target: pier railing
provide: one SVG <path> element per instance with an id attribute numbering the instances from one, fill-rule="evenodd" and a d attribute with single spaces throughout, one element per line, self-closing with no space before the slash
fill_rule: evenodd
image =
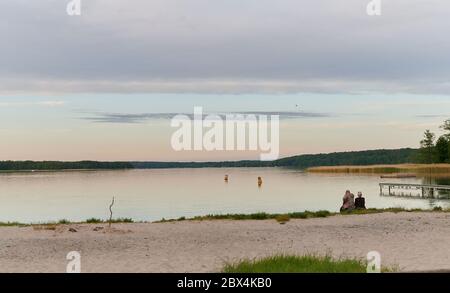
<path id="1" fill-rule="evenodd" d="M 417 191 L 420 197 L 425 198 L 440 198 L 442 192 L 447 195 L 443 197 L 450 198 L 450 186 L 448 185 L 417 184 L 397 183 L 380 183 L 380 195 L 399 196 L 409 196 L 414 197 L 412 191 Z M 395 191 L 400 191 L 400 194 L 399 194 Z"/>

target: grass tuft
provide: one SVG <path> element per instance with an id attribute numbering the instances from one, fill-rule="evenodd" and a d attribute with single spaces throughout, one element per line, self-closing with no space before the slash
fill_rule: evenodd
<path id="1" fill-rule="evenodd" d="M 115 219 L 111 219 L 113 220 L 110 222 L 115 223 L 134 223 L 134 220 L 130 218 L 119 218 Z M 108 220 L 107 222 L 109 222 Z"/>
<path id="2" fill-rule="evenodd" d="M 134 223 L 134 220 L 130 218 L 118 218 L 117 219 L 113 219 L 112 218 L 111 223 Z M 107 221 L 96 218 L 91 218 L 86 220 L 86 223 L 91 224 L 108 223 L 109 223 L 109 220 Z"/>
<path id="3" fill-rule="evenodd" d="M 86 220 L 86 223 L 91 224 L 96 224 L 104 222 L 100 219 L 96 218 L 90 218 Z"/>
<path id="4" fill-rule="evenodd" d="M 278 255 L 254 260 L 245 260 L 232 264 L 226 264 L 222 271 L 225 273 L 366 273 L 367 264 L 361 260 L 355 259 L 335 259 L 330 256 L 321 256 L 311 255 L 299 256 Z M 391 269 L 384 269 L 385 273 Z"/>
<path id="5" fill-rule="evenodd" d="M 328 255 L 323 256 L 313 255 L 296 256 L 294 255 L 277 255 L 253 260 L 243 260 L 233 264 L 226 264 L 223 269 L 223 273 L 367 273 L 367 264 L 364 260 L 342 258 L 336 259 Z M 398 271 L 398 267 L 382 267 L 381 271 L 385 273 Z"/>
<path id="6" fill-rule="evenodd" d="M 18 222 L 0 222 L 0 227 L 14 227 L 12 226 L 25 227 L 30 225 Z"/>
<path id="7" fill-rule="evenodd" d="M 290 216 L 286 214 L 282 214 L 284 215 L 277 215 L 275 218 L 275 220 L 281 224 L 283 224 L 290 221 Z"/>

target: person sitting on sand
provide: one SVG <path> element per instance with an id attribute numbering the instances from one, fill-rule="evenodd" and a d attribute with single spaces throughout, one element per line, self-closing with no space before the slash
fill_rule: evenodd
<path id="1" fill-rule="evenodd" d="M 351 193 L 350 190 L 347 190 L 343 198 L 343 204 L 340 210 L 341 212 L 346 211 L 350 211 L 354 209 L 355 207 L 354 194 Z"/>
<path id="2" fill-rule="evenodd" d="M 365 202 L 365 198 L 363 196 L 362 192 L 358 192 L 358 196 L 355 200 L 355 208 L 358 209 L 366 209 Z"/>

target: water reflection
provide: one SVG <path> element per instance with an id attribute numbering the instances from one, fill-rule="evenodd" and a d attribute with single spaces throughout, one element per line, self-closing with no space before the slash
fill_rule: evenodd
<path id="1" fill-rule="evenodd" d="M 436 176 L 432 177 L 424 177 L 422 182 L 425 184 L 437 185 L 450 186 L 450 177 L 442 176 Z M 442 190 L 438 190 L 438 192 L 437 196 L 441 197 L 450 198 L 450 190 L 445 190 L 447 191 Z"/>
<path id="2" fill-rule="evenodd" d="M 450 187 L 450 177 L 425 177 L 423 180 L 424 183 L 427 183 L 431 182 L 431 184 L 442 185 L 449 185 Z"/>

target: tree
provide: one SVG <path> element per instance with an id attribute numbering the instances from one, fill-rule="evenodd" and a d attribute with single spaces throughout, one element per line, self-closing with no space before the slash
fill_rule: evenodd
<path id="1" fill-rule="evenodd" d="M 450 162 L 450 119 L 447 119 L 444 123 L 440 128 L 447 132 L 447 133 L 443 135 L 446 137 L 448 142 L 449 142 L 448 153 L 448 159 Z"/>
<path id="2" fill-rule="evenodd" d="M 436 145 L 436 151 L 437 159 L 439 163 L 443 163 L 448 162 L 449 158 L 449 150 L 450 152 L 449 145 L 449 140 L 446 136 L 442 136 L 437 140 Z"/>
<path id="3" fill-rule="evenodd" d="M 421 146 L 420 153 L 421 151 L 421 158 L 424 163 L 428 163 L 430 164 L 434 162 L 435 151 L 435 147 L 434 143 L 435 139 L 435 134 L 430 131 L 431 130 L 426 130 L 424 134 L 424 139 L 420 142 Z"/>
<path id="4" fill-rule="evenodd" d="M 443 122 L 445 123 L 440 127 L 440 128 L 447 132 L 449 132 L 444 135 L 448 138 L 446 139 L 450 139 L 450 119 L 447 120 Z"/>

